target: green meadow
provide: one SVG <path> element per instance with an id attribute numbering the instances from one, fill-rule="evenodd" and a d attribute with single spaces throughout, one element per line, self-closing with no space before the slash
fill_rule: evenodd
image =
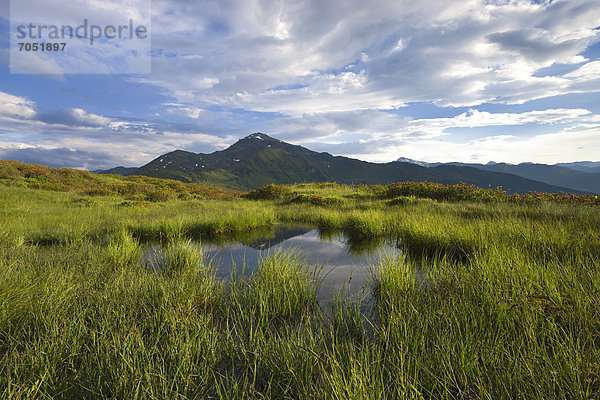
<path id="1" fill-rule="evenodd" d="M 200 186 L 138 177 L 123 178 L 57 170 L 29 171 L 24 164 L 4 164 L 0 171 L 0 398 L 239 399 L 458 399 L 546 398 L 583 399 L 600 398 L 600 213 L 594 199 L 532 194 L 515 198 L 499 191 L 425 184 L 356 187 L 333 184 L 270 186 L 244 194 Z M 307 265 L 301 254 L 275 252 L 264 258 L 256 272 L 247 279 L 234 274 L 228 281 L 217 279 L 214 266 L 202 255 L 202 239 L 271 229 L 282 223 L 311 225 L 325 232 L 342 232 L 360 247 L 376 247 L 380 238 L 393 236 L 402 250 L 400 257 L 381 256 L 370 268 L 373 307 L 367 312 L 356 302 L 333 298 L 326 311 L 316 300 L 319 266 Z M 159 258 L 148 260 L 142 256 L 149 243 L 162 243 Z"/>

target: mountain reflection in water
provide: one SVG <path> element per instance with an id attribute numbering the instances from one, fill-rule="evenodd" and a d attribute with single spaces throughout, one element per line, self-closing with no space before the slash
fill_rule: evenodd
<path id="1" fill-rule="evenodd" d="M 260 258 L 277 251 L 294 251 L 303 258 L 310 272 L 318 270 L 321 280 L 317 296 L 320 303 L 325 304 L 332 300 L 335 294 L 342 294 L 347 298 L 355 298 L 368 293 L 367 286 L 370 278 L 369 267 L 376 266 L 379 258 L 384 255 L 396 257 L 400 251 L 393 240 L 384 238 L 354 239 L 345 236 L 339 232 L 321 232 L 312 228 L 297 226 L 279 226 L 273 229 L 252 234 L 246 237 L 226 238 L 220 237 L 217 241 L 206 238 L 202 239 L 204 256 L 216 267 L 217 277 L 226 278 L 230 276 L 234 268 L 237 274 L 249 275 L 256 271 Z"/>

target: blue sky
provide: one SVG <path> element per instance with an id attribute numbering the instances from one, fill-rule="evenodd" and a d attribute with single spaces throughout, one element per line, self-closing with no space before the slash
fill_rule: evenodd
<path id="1" fill-rule="evenodd" d="M 336 0 L 293 1 L 153 0 L 151 11 L 151 74 L 69 74 L 68 67 L 54 65 L 53 74 L 10 74 L 10 12 L 6 1 L 2 3 L 0 27 L 3 31 L 0 56 L 0 157 L 57 166 L 96 169 L 118 166 L 139 166 L 172 149 L 207 152 L 224 149 L 242 137 L 258 131 L 312 149 L 381 163 L 405 157 L 427 161 L 486 162 L 490 161 L 554 163 L 587 160 L 600 162 L 600 3 L 596 0 L 529 1 L 515 0 L 392 1 Z M 63 0 L 46 0 L 33 10 L 49 20 L 64 15 L 69 3 Z M 96 0 L 92 3 L 110 15 L 116 0 Z"/>

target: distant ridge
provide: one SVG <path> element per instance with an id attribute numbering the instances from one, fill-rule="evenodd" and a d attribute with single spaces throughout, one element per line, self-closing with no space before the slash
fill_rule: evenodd
<path id="1" fill-rule="evenodd" d="M 251 189 L 272 183 L 285 184 L 308 182 L 335 182 L 349 184 L 386 184 L 402 181 L 425 181 L 449 184 L 464 182 L 481 187 L 501 186 L 514 192 L 524 193 L 533 190 L 543 192 L 574 191 L 562 186 L 553 185 L 508 173 L 489 171 L 469 166 L 449 165 L 421 166 L 412 162 L 400 161 L 381 164 L 367 162 L 351 158 L 316 152 L 300 146 L 290 144 L 261 133 L 254 133 L 239 140 L 227 149 L 208 154 L 194 153 L 181 150 L 176 150 L 162 155 L 145 165 L 135 170 L 129 168 L 109 170 L 115 173 L 122 171 L 130 175 L 144 175 L 153 177 L 174 179 L 186 182 L 200 182 L 235 189 Z"/>
<path id="2" fill-rule="evenodd" d="M 106 174 L 111 174 L 124 176 L 128 176 L 133 175 L 138 171 L 138 167 L 129 167 L 117 166 L 119 167 L 112 168 L 108 170 L 102 170 L 92 171 L 93 173 Z"/>
<path id="3" fill-rule="evenodd" d="M 580 161 L 579 162 L 567 163 L 560 163 L 555 165 L 573 169 L 584 172 L 595 173 L 600 173 L 600 162 Z"/>
<path id="4" fill-rule="evenodd" d="M 564 187 L 570 190 L 587 192 L 600 193 L 600 163 L 594 162 L 584 162 L 566 163 L 551 165 L 526 162 L 518 164 L 514 164 L 490 162 L 486 164 L 477 164 L 453 162 L 447 163 L 431 163 L 413 160 L 406 158 L 401 158 L 397 161 L 404 160 L 419 165 L 430 167 L 442 165 L 450 165 L 476 168 L 487 171 L 511 174 L 556 186 Z"/>

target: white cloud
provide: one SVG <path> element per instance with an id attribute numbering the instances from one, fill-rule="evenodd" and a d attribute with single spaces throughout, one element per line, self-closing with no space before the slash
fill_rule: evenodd
<path id="1" fill-rule="evenodd" d="M 475 0 L 402 2 L 378 1 L 372 2 L 332 0 L 327 2 L 314 0 L 299 2 L 283 0 L 274 3 L 256 0 L 241 3 L 208 1 L 195 3 L 160 0 L 154 2 L 155 32 L 154 46 L 164 50 L 154 59 L 153 75 L 142 81 L 164 88 L 177 100 L 202 107 L 213 104 L 252 110 L 282 112 L 298 117 L 306 112 L 349 111 L 359 109 L 388 109 L 410 102 L 433 102 L 438 105 L 473 106 L 487 102 L 520 103 L 533 99 L 574 92 L 600 91 L 600 84 L 586 74 L 542 78 L 534 76 L 537 70 L 554 64 L 581 63 L 587 61 L 578 54 L 600 38 L 596 28 L 600 23 L 600 4 L 594 0 L 557 1 L 539 4 L 529 1 L 492 2 Z M 271 90 L 282 86 L 293 86 L 286 90 Z"/>
<path id="2" fill-rule="evenodd" d="M 75 108 L 71 109 L 65 109 L 51 112 L 50 114 L 40 115 L 39 119 L 43 122 L 51 124 L 80 127 L 105 127 L 110 125 L 111 119 L 93 113 L 89 113 L 80 108 Z"/>
<path id="3" fill-rule="evenodd" d="M 216 150 L 221 150 L 226 148 L 233 144 L 238 139 L 230 135 L 223 137 L 217 137 L 213 135 L 198 133 L 186 133 L 166 131 L 162 134 L 165 141 L 173 143 L 175 148 L 183 148 L 188 147 L 191 145 L 203 144 L 212 146 Z"/>
<path id="4" fill-rule="evenodd" d="M 317 140 L 333 143 L 344 143 L 356 138 L 372 140 L 377 139 L 391 138 L 398 140 L 431 138 L 448 135 L 447 130 L 451 128 L 475 128 L 499 126 L 511 126 L 529 124 L 581 123 L 583 116 L 587 120 L 593 121 L 598 116 L 592 116 L 590 110 L 580 109 L 552 109 L 533 111 L 521 113 L 492 113 L 471 109 L 469 111 L 450 118 L 410 119 L 398 117 L 392 113 L 378 110 L 366 110 L 358 111 L 306 114 L 297 118 L 289 118 L 277 120 L 267 124 L 267 131 L 277 128 L 279 138 L 297 143 L 313 143 Z M 361 158 L 369 155 L 365 153 Z"/>
<path id="5" fill-rule="evenodd" d="M 596 61 L 587 63 L 574 71 L 564 75 L 565 78 L 571 78 L 575 80 L 575 81 L 596 80 L 600 78 L 600 61 Z"/>
<path id="6" fill-rule="evenodd" d="M 177 124 L 168 124 L 161 120 L 151 121 L 135 121 L 103 116 L 89 112 L 81 108 L 63 109 L 41 113 L 36 111 L 37 105 L 32 101 L 0 91 L 0 158 L 11 158 L 57 166 L 64 160 L 63 166 L 91 169 L 109 168 L 117 165 L 138 166 L 145 164 L 161 154 L 178 149 L 209 152 L 226 148 L 237 140 L 233 135 L 217 135 L 199 132 L 200 127 L 191 126 L 180 132 L 166 129 L 165 127 L 177 128 Z M 202 110 L 195 110 L 181 104 L 167 103 L 167 108 L 185 113 L 200 114 Z M 24 135 L 23 132 L 31 132 L 35 134 Z"/>
<path id="7" fill-rule="evenodd" d="M 276 137 L 320 151 L 326 151 L 374 162 L 387 162 L 395 160 L 401 156 L 430 162 L 445 161 L 482 162 L 493 161 L 519 162 L 530 161 L 550 163 L 580 159 L 596 160 L 600 144 L 600 116 L 583 109 L 553 109 L 532 111 L 520 113 L 491 113 L 473 109 L 450 118 L 406 119 L 384 111 L 371 110 L 304 115 L 300 118 L 289 118 L 277 123 L 281 128 L 281 133 Z M 537 126 L 557 126 L 552 134 L 520 136 L 516 134 L 498 134 L 494 136 L 457 142 L 449 132 L 450 128 L 485 128 L 494 127 L 498 131 L 511 132 L 512 127 L 526 124 Z"/>
<path id="8" fill-rule="evenodd" d="M 583 116 L 591 114 L 590 111 L 582 109 L 548 109 L 548 110 L 519 113 L 497 113 L 481 112 L 477 110 L 470 110 L 469 112 L 461 114 L 452 118 L 445 118 L 425 119 L 410 121 L 407 128 L 410 131 L 414 129 L 424 133 L 428 136 L 437 136 L 442 135 L 445 129 L 452 128 L 470 128 L 479 127 L 502 126 L 521 125 L 529 123 L 544 124 L 551 124 L 568 122 L 572 122 Z"/>
<path id="9" fill-rule="evenodd" d="M 466 143 L 454 143 L 449 140 L 428 140 L 405 143 L 397 146 L 387 151 L 387 156 L 397 158 L 401 156 L 432 162 L 448 162 L 453 161 L 485 163 L 489 161 L 500 161 L 512 163 L 533 162 L 553 164 L 559 162 L 570 162 L 574 160 L 597 160 L 600 149 L 600 124 L 569 128 L 552 134 L 544 134 L 526 138 L 522 138 L 512 135 L 502 135 L 473 140 Z"/>
<path id="10" fill-rule="evenodd" d="M 4 92 L 0 92 L 0 117 L 20 120 L 27 119 L 31 119 L 36 116 L 35 103 L 27 99 L 9 94 Z"/>
<path id="11" fill-rule="evenodd" d="M 11 72 L 42 75 L 49 74 L 84 74 L 149 73 L 151 62 L 151 22 L 151 7 L 150 0 L 129 0 L 125 2 L 117 0 L 103 0 L 74 2 L 66 0 L 20 0 L 11 2 L 10 12 L 11 32 L 10 60 Z M 21 51 L 18 42 L 39 43 L 47 43 L 57 39 L 66 45 L 58 51 Z M 33 23 L 33 28 L 17 30 L 18 24 L 28 28 Z M 61 28 L 69 25 L 76 34 L 72 35 L 70 30 Z M 131 33 L 137 31 L 138 27 L 142 27 L 139 35 Z M 25 31 L 25 38 L 19 36 Z"/>
<path id="12" fill-rule="evenodd" d="M 205 111 L 199 107 L 191 106 L 187 106 L 182 104 L 174 103 L 167 103 L 162 106 L 165 106 L 164 112 L 167 114 L 177 115 L 182 116 L 187 118 L 196 119 Z"/>

